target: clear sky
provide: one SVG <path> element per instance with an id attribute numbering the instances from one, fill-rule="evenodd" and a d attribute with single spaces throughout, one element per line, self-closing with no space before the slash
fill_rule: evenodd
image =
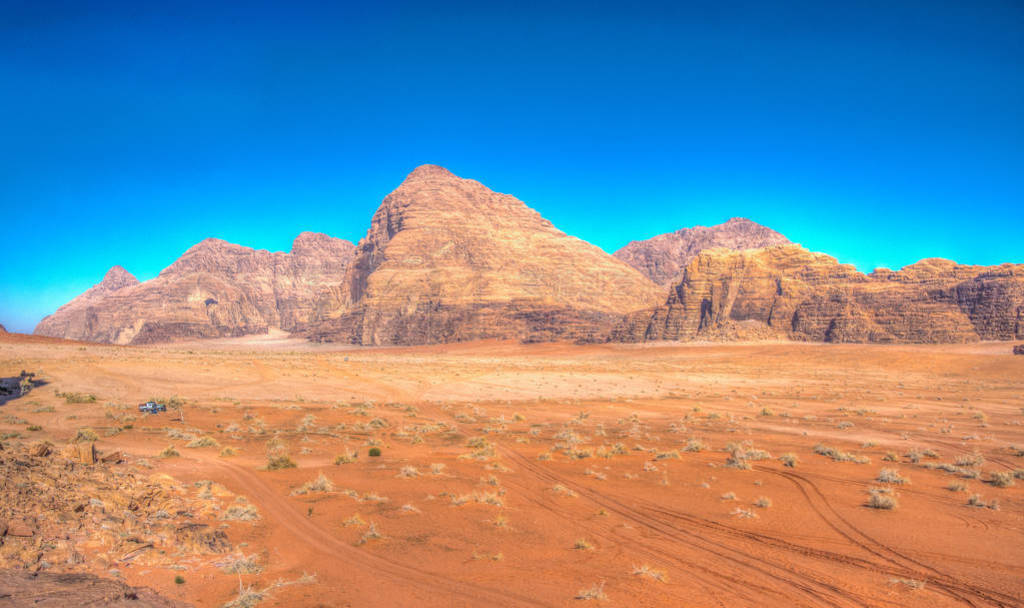
<path id="1" fill-rule="evenodd" d="M 1019 0 L 617 2 L 336 2 L 334 9 L 301 2 L 61 2 L 0 0 L 0 200 L 5 227 L 0 249 L 0 324 L 28 332 L 40 318 L 99 280 L 110 266 L 119 263 L 142 280 L 151 278 L 197 241 L 210 235 L 258 248 L 287 251 L 295 234 L 311 229 L 358 242 L 380 200 L 418 164 L 435 163 L 521 198 L 563 230 L 612 252 L 629 241 L 742 215 L 777 229 L 793 240 L 869 271 L 878 265 L 897 268 L 929 256 L 980 264 L 1024 261 L 1024 7 Z"/>

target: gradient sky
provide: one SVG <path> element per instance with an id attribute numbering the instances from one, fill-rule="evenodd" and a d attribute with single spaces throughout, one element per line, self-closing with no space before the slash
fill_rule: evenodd
<path id="1" fill-rule="evenodd" d="M 902 266 L 926 257 L 947 257 L 966 263 L 1024 262 L 1024 10 L 1020 0 L 794 2 L 581 2 L 353 3 L 329 9 L 301 2 L 256 3 L 24 2 L 0 1 L 0 203 L 6 228 L 0 243 L 0 322 L 12 330 L 30 331 L 41 317 L 101 279 L 110 265 L 121 264 L 142 280 L 151 278 L 194 243 L 210 235 L 253 247 L 287 251 L 295 234 L 311 229 L 358 242 L 380 200 L 418 164 L 435 163 L 525 201 L 563 230 L 612 252 L 628 242 L 684 227 L 746 216 L 864 270 Z"/>

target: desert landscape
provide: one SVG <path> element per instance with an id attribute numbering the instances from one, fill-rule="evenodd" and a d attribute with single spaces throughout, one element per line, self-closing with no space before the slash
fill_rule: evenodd
<path id="1" fill-rule="evenodd" d="M 524 2 L 34 2 L 5 2 L 0 13 L 1 96 L 0 205 L 6 228 L 0 246 L 0 608 L 385 608 L 596 607 L 707 608 L 1024 608 L 1024 103 L 1024 2 L 742 2 Z"/>
<path id="2" fill-rule="evenodd" d="M 1012 606 L 1024 604 L 1024 362 L 1006 342 L 953 345 L 832 345 L 789 343 L 598 345 L 483 343 L 372 348 L 318 344 L 280 334 L 147 346 L 96 345 L 9 334 L 0 342 L 3 375 L 33 374 L 34 388 L 0 406 L 4 478 L 0 564 L 20 572 L 89 574 L 155 593 L 124 605 L 270 606 L 479 605 L 802 606 Z M 12 606 L 37 602 L 39 586 L 11 585 Z M 166 413 L 140 414 L 135 405 L 150 399 L 170 406 Z"/>

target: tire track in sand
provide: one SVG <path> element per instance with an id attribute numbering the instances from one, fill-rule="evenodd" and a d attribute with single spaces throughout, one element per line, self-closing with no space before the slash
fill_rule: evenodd
<path id="1" fill-rule="evenodd" d="M 335 538 L 309 518 L 305 517 L 274 489 L 252 472 L 238 465 L 203 459 L 202 461 L 221 472 L 260 508 L 265 518 L 283 527 L 299 541 L 312 550 L 340 561 L 365 577 L 383 579 L 382 583 L 399 587 L 412 587 L 422 591 L 432 590 L 452 598 L 461 597 L 468 606 L 492 605 L 511 606 L 545 606 L 549 605 L 535 599 L 504 590 L 495 589 L 471 582 L 452 578 L 393 561 L 367 551 L 357 549 Z M 450 605 L 445 601 L 439 601 L 438 605 Z"/>

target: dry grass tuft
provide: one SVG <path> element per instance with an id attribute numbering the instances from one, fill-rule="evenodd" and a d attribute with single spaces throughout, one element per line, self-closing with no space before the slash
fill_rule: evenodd
<path id="1" fill-rule="evenodd" d="M 333 492 L 336 486 L 321 472 L 316 479 L 305 483 L 297 489 L 293 490 L 292 495 L 303 495 L 311 493 L 320 493 Z"/>
<path id="2" fill-rule="evenodd" d="M 632 570 L 632 574 L 638 576 L 647 577 L 660 582 L 667 582 L 667 575 L 664 570 L 654 568 L 646 564 L 638 566 L 634 565 Z"/>
<path id="3" fill-rule="evenodd" d="M 898 469 L 882 468 L 876 480 L 883 483 L 906 484 L 911 480 L 900 475 Z"/>
<path id="4" fill-rule="evenodd" d="M 604 592 L 604 580 L 602 582 L 589 588 L 581 589 L 574 597 L 574 599 L 583 600 L 606 600 L 607 596 Z"/>
<path id="5" fill-rule="evenodd" d="M 890 488 L 871 488 L 869 491 L 869 498 L 867 506 L 875 509 L 888 510 L 892 510 L 898 506 L 897 501 Z"/>

